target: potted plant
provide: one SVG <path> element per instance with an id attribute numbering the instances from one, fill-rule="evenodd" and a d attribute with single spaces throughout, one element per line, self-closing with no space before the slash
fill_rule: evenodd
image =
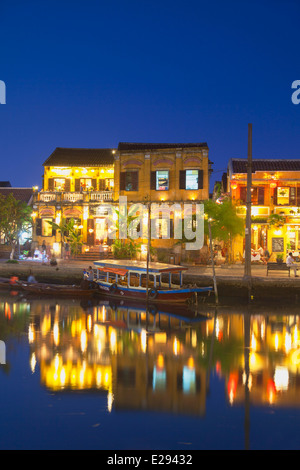
<path id="1" fill-rule="evenodd" d="M 277 263 L 283 263 L 283 253 L 278 253 L 276 259 Z"/>

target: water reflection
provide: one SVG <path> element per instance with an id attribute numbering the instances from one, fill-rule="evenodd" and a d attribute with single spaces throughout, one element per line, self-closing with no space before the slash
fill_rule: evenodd
<path id="1" fill-rule="evenodd" d="M 152 307 L 148 313 L 143 305 L 133 304 L 117 304 L 104 301 L 83 303 L 68 300 L 28 299 L 2 296 L 0 304 L 0 340 L 6 341 L 11 337 L 26 333 L 30 352 L 28 363 L 33 374 L 40 374 L 41 385 L 54 392 L 73 391 L 93 391 L 106 394 L 107 409 L 151 410 L 201 416 L 205 414 L 207 396 L 210 390 L 210 376 L 212 371 L 226 382 L 225 394 L 228 404 L 235 406 L 242 404 L 256 406 L 266 405 L 298 407 L 300 400 L 298 389 L 300 385 L 300 355 L 299 336 L 300 316 L 289 307 L 289 313 L 263 308 L 243 313 L 240 308 L 217 308 L 202 305 L 200 313 L 184 312 L 182 308 Z"/>

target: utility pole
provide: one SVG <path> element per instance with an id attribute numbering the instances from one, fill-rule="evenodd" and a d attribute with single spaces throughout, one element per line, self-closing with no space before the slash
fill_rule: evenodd
<path id="1" fill-rule="evenodd" d="M 210 249 L 211 259 L 213 275 L 214 290 L 215 296 L 215 301 L 217 305 L 218 303 L 218 294 L 216 278 L 214 261 L 213 252 L 212 242 L 211 225 L 211 221 L 209 218 L 208 220 L 209 237 Z"/>
<path id="2" fill-rule="evenodd" d="M 248 124 L 248 150 L 247 173 L 247 187 L 246 210 L 247 210 L 246 215 L 245 241 L 245 263 L 244 278 L 248 280 L 250 288 L 251 282 L 251 198 L 252 176 L 252 124 Z"/>
<path id="3" fill-rule="evenodd" d="M 146 269 L 146 301 L 148 305 L 149 297 L 149 266 L 151 258 L 151 253 L 150 255 L 151 247 L 151 201 L 150 198 L 147 204 L 148 222 L 147 244 L 147 248 Z"/>

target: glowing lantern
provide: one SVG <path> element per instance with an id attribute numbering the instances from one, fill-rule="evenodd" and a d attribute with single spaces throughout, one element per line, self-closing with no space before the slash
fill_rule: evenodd
<path id="1" fill-rule="evenodd" d="M 277 187 L 277 183 L 276 182 L 272 182 L 271 184 L 270 182 L 270 188 L 276 188 Z"/>
<path id="2" fill-rule="evenodd" d="M 237 185 L 234 181 L 232 184 L 231 182 L 231 187 L 233 190 L 237 189 Z"/>

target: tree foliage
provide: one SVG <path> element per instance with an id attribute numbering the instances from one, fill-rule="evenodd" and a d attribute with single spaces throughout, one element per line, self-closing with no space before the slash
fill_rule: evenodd
<path id="1" fill-rule="evenodd" d="M 58 231 L 61 235 L 61 243 L 70 243 L 71 253 L 73 254 L 77 254 L 80 252 L 82 244 L 83 244 L 83 240 L 81 232 L 78 228 L 73 218 L 67 221 L 64 217 L 59 224 L 52 221 L 46 221 L 51 225 L 54 230 Z"/>
<path id="2" fill-rule="evenodd" d="M 210 220 L 212 236 L 212 238 L 224 241 L 225 243 L 239 235 L 244 235 L 245 222 L 243 218 L 237 215 L 236 208 L 230 199 L 226 199 L 220 204 L 219 204 L 212 200 L 205 201 L 204 206 L 205 217 L 204 226 L 205 233 L 208 235 L 208 220 Z"/>
<path id="3" fill-rule="evenodd" d="M 1 235 L 12 249 L 9 259 L 13 259 L 15 249 L 22 232 L 29 230 L 32 225 L 32 220 L 31 216 L 32 210 L 26 203 L 18 200 L 11 193 L 7 196 L 0 195 L 0 231 Z"/>

